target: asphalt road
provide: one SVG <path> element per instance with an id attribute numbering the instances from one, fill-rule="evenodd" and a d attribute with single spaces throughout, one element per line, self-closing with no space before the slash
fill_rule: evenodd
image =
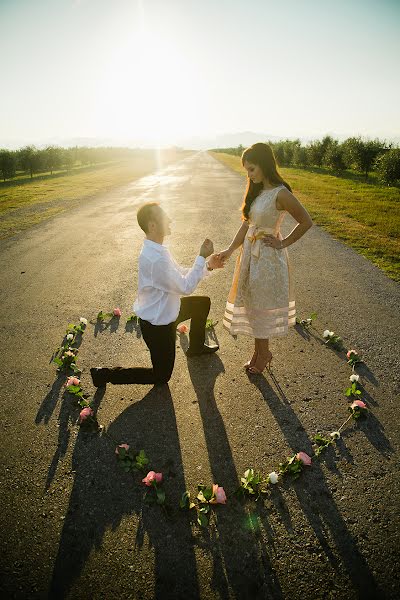
<path id="1" fill-rule="evenodd" d="M 139 203 L 158 200 L 174 220 L 169 244 L 178 261 L 190 267 L 205 235 L 214 240 L 217 249 L 224 249 L 240 224 L 240 206 L 244 180 L 208 155 L 201 152 L 157 174 L 99 196 L 0 244 L 2 275 L 1 302 L 1 548 L 1 598 L 151 599 L 242 598 L 256 599 L 399 598 L 399 510 L 398 341 L 400 337 L 400 287 L 362 257 L 315 226 L 290 249 L 295 274 L 297 310 L 301 318 L 315 311 L 319 314 L 310 335 L 293 328 L 287 337 L 272 341 L 272 374 L 249 378 L 241 366 L 250 357 L 251 339 L 233 339 L 221 328 L 222 316 L 233 270 L 233 261 L 201 283 L 196 293 L 212 297 L 211 318 L 220 321 L 214 332 L 222 348 L 216 356 L 185 359 L 186 337 L 178 338 L 177 361 L 169 389 L 146 386 L 111 386 L 97 393 L 90 383 L 89 367 L 100 365 L 146 365 L 150 357 L 136 330 L 125 326 L 136 293 L 137 259 L 143 239 L 135 217 Z M 69 322 L 77 322 L 81 315 L 89 319 L 120 305 L 123 318 L 104 330 L 89 323 L 79 354 L 83 386 L 94 398 L 99 420 L 113 439 L 145 449 L 155 470 L 164 472 L 167 497 L 173 508 L 168 519 L 158 506 L 142 506 L 143 486 L 116 465 L 113 442 L 105 435 L 81 431 L 76 424 L 78 412 L 72 400 L 63 396 L 62 382 L 50 360 Z M 272 488 L 263 501 L 242 503 L 231 497 L 243 473 L 249 466 L 266 473 L 278 468 L 279 462 L 300 449 L 312 454 L 312 436 L 318 431 L 327 435 L 346 419 L 348 403 L 343 393 L 351 372 L 343 355 L 323 346 L 321 333 L 327 327 L 343 337 L 346 346 L 358 348 L 366 363 L 358 369 L 370 417 L 347 430 L 341 440 L 295 482 L 288 480 Z M 203 531 L 175 507 L 183 490 L 214 481 L 226 488 L 228 505 L 216 507 L 217 522 Z"/>

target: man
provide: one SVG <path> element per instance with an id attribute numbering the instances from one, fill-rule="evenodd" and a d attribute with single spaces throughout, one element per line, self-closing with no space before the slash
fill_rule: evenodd
<path id="1" fill-rule="evenodd" d="M 219 349 L 218 345 L 205 345 L 205 326 L 210 307 L 210 299 L 206 297 L 188 297 L 208 272 L 216 268 L 222 268 L 224 264 L 213 252 L 213 243 L 206 238 L 192 267 L 188 270 L 179 266 L 163 243 L 165 237 L 170 234 L 170 219 L 158 203 L 147 203 L 140 208 L 137 215 L 139 225 L 146 235 L 139 260 L 138 295 L 133 308 L 139 320 L 143 338 L 150 351 L 152 368 L 91 368 L 93 384 L 97 387 L 104 385 L 108 382 L 115 384 L 135 383 L 140 384 L 163 384 L 169 381 L 174 367 L 176 344 L 176 325 L 184 320 L 191 319 L 190 340 L 187 356 L 194 356 L 214 353 Z"/>

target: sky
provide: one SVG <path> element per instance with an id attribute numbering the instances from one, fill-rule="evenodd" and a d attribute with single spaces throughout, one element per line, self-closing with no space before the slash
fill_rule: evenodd
<path id="1" fill-rule="evenodd" d="M 251 131 L 285 137 L 319 138 L 328 133 L 340 136 L 358 135 L 390 139 L 400 136 L 400 81 L 398 65 L 400 54 L 400 0 L 258 0 L 0 0 L 0 54 L 2 61 L 0 84 L 0 147 L 81 138 L 102 140 L 131 145 L 178 144 L 190 138 L 211 138 L 218 134 Z"/>

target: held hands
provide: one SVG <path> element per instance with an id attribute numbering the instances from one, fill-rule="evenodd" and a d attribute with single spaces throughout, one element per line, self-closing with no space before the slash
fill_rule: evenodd
<path id="1" fill-rule="evenodd" d="M 210 239 L 206 238 L 203 243 L 200 249 L 199 254 L 199 255 L 205 257 L 203 258 L 208 258 L 214 251 L 213 243 Z"/>
<path id="2" fill-rule="evenodd" d="M 223 268 L 224 266 L 224 260 L 220 258 L 219 254 L 212 254 L 208 260 L 208 264 L 210 269 L 214 269 Z"/>
<path id="3" fill-rule="evenodd" d="M 224 264 L 228 259 L 229 259 L 232 253 L 232 251 L 228 249 L 225 250 L 220 252 L 216 255 Z"/>

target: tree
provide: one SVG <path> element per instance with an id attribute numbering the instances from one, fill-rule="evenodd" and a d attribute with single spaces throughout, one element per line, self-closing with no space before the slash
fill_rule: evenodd
<path id="1" fill-rule="evenodd" d="M 335 172 L 339 173 L 346 169 L 346 165 L 344 159 L 343 150 L 339 143 L 335 140 L 327 147 L 327 148 L 324 154 L 324 164 Z"/>
<path id="2" fill-rule="evenodd" d="M 8 178 L 14 177 L 16 169 L 16 157 L 15 153 L 7 150 L 0 150 L 0 171 L 2 175 L 4 182 Z"/>
<path id="3" fill-rule="evenodd" d="M 367 180 L 370 171 L 378 156 L 384 153 L 386 149 L 385 144 L 379 140 L 368 140 L 364 141 L 361 137 L 353 137 L 347 139 L 343 144 L 344 151 L 347 158 L 347 162 L 356 170 L 365 174 L 365 179 Z"/>
<path id="4" fill-rule="evenodd" d="M 64 167 L 65 167 L 67 171 L 71 170 L 74 164 L 74 149 L 70 148 L 63 150 L 62 161 L 62 163 Z"/>
<path id="5" fill-rule="evenodd" d="M 396 182 L 400 182 L 400 148 L 396 148 L 390 150 L 379 156 L 376 162 L 376 166 L 379 177 L 382 182 L 388 185 L 396 184 Z"/>
<path id="6" fill-rule="evenodd" d="M 306 148 L 300 145 L 297 145 L 294 149 L 293 160 L 293 164 L 304 168 L 308 165 L 308 153 Z"/>
<path id="7" fill-rule="evenodd" d="M 310 143 L 307 151 L 310 165 L 321 167 L 323 162 L 324 153 L 324 149 L 320 141 L 316 139 L 316 141 Z"/>
<path id="8" fill-rule="evenodd" d="M 47 169 L 53 174 L 53 170 L 54 170 L 60 167 L 62 162 L 62 149 L 54 146 L 49 146 L 43 151 L 44 157 L 44 162 Z"/>
<path id="9" fill-rule="evenodd" d="M 18 151 L 18 158 L 22 171 L 29 171 L 31 178 L 33 177 L 33 174 L 38 172 L 43 166 L 43 153 L 35 148 L 34 146 L 28 146 L 23 148 Z"/>

